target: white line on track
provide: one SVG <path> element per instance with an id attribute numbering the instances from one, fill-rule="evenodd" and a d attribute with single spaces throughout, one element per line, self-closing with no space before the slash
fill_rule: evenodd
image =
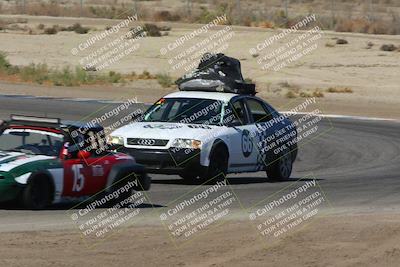
<path id="1" fill-rule="evenodd" d="M 400 123 L 400 120 L 396 119 L 385 118 L 373 117 L 357 116 L 347 115 L 329 114 L 322 114 L 319 116 L 327 118 L 339 118 L 348 119 L 359 120 L 378 121 L 387 121 Z M 297 112 L 293 114 L 300 114 L 304 115 L 309 114 L 311 113 L 305 112 Z M 291 112 L 288 111 L 279 111 L 283 114 L 287 114 Z"/>

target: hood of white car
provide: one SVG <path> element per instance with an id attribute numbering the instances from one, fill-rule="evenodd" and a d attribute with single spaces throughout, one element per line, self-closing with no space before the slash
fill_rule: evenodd
<path id="1" fill-rule="evenodd" d="M 112 136 L 117 136 L 125 138 L 148 138 L 155 139 L 172 140 L 176 138 L 180 138 L 193 139 L 201 140 L 214 133 L 224 127 L 218 126 L 199 124 L 166 123 L 164 122 L 138 122 L 127 125 L 116 130 L 111 133 Z"/>

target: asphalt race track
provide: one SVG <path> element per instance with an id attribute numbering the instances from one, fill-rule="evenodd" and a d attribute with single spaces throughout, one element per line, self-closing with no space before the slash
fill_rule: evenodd
<path id="1" fill-rule="evenodd" d="M 398 209 L 400 201 L 400 123 L 393 121 L 366 120 L 345 118 L 324 118 L 319 124 L 320 130 L 325 133 L 300 146 L 298 158 L 295 163 L 292 178 L 288 181 L 270 183 L 266 181 L 264 172 L 234 175 L 227 176 L 229 183 L 244 207 L 250 207 L 254 205 L 260 200 L 286 187 L 300 178 L 311 175 L 315 177 L 329 200 L 331 212 L 338 212 L 383 211 Z M 11 113 L 55 117 L 76 120 L 87 120 L 96 113 L 101 114 L 119 104 L 108 104 L 91 101 L 73 101 L 29 98 L 17 98 L 0 96 L 0 119 L 7 119 Z M 72 222 L 65 214 L 69 207 L 57 207 L 44 211 L 27 211 L 11 208 L 7 206 L 0 207 L 0 231 L 21 231 L 41 229 L 65 229 L 73 226 Z M 187 185 L 177 176 L 151 175 L 153 180 L 152 188 L 148 193 L 149 199 L 156 208 L 147 208 L 149 214 L 161 207 L 166 207 L 168 203 L 193 189 L 194 185 Z M 147 223 L 153 223 L 150 219 Z"/>

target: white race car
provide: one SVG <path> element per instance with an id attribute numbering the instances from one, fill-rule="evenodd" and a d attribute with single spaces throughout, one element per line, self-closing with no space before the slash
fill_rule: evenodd
<path id="1" fill-rule="evenodd" d="M 138 163 L 144 164 L 149 172 L 165 174 L 176 174 L 193 183 L 203 183 L 214 179 L 219 180 L 224 179 L 227 173 L 234 173 L 266 171 L 269 179 L 287 179 L 291 174 L 292 166 L 297 154 L 297 131 L 295 126 L 289 119 L 282 115 L 264 101 L 259 98 L 249 94 L 237 94 L 220 92 L 180 91 L 168 95 L 160 99 L 145 112 L 139 122 L 135 122 L 120 128 L 111 133 L 111 142 L 117 150 L 132 155 Z"/>

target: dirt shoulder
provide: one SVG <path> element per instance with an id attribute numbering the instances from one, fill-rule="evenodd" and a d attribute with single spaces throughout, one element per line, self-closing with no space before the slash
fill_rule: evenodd
<path id="1" fill-rule="evenodd" d="M 0 94 L 5 95 L 17 95 L 60 98 L 108 100 L 122 101 L 130 98 L 137 97 L 138 102 L 152 103 L 167 94 L 177 90 L 176 88 L 161 88 L 155 80 L 145 80 L 141 81 L 137 81 L 133 84 L 129 86 L 93 86 L 71 87 L 47 86 L 27 84 L 19 84 L 3 82 L 0 81 Z M 355 98 L 349 98 L 346 96 L 328 95 L 323 98 L 317 98 L 315 107 L 319 108 L 322 114 L 331 114 L 361 116 L 383 118 L 400 119 L 400 110 L 397 104 L 391 103 L 384 101 L 372 100 L 368 101 Z M 261 94 L 259 96 L 281 111 L 289 110 L 304 101 L 304 98 L 289 99 L 285 97 L 272 94 Z"/>
<path id="2" fill-rule="evenodd" d="M 56 264 L 60 266 L 94 265 L 105 266 L 131 266 L 133 263 L 138 266 L 297 266 L 398 266 L 400 259 L 400 214 L 366 214 L 362 215 L 334 215 L 326 217 L 317 218 L 309 225 L 273 243 L 269 244 L 255 235 L 253 226 L 244 221 L 230 221 L 191 242 L 177 247 L 169 240 L 165 230 L 162 226 L 138 226 L 125 229 L 123 233 L 117 234 L 94 248 L 87 248 L 78 234 L 74 231 L 54 231 L 34 232 L 2 233 L 0 239 L 2 246 L 2 255 L 0 262 L 1 266 L 52 266 Z"/>

